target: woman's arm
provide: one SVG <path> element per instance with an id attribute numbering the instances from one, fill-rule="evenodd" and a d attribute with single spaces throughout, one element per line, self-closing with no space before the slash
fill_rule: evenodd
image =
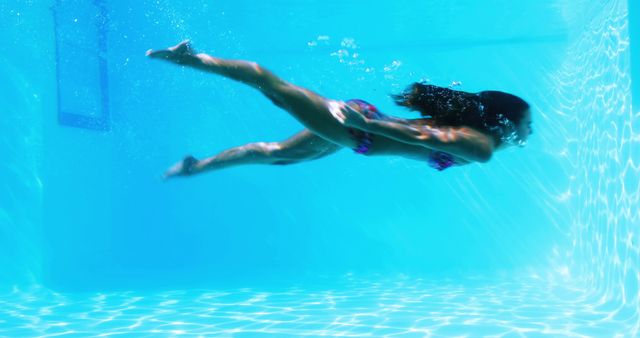
<path id="1" fill-rule="evenodd" d="M 416 126 L 409 124 L 380 120 L 367 119 L 365 123 L 359 129 L 376 134 L 382 135 L 396 140 L 400 142 L 422 146 L 437 150 L 444 151 L 471 161 L 486 162 L 490 159 L 493 151 L 493 140 L 489 137 L 480 132 L 468 127 L 432 127 L 424 125 Z"/>
<path id="2" fill-rule="evenodd" d="M 385 120 L 369 119 L 365 115 L 346 104 L 337 109 L 331 111 L 334 117 L 340 121 L 343 125 L 376 134 L 382 135 L 400 142 L 421 146 L 450 153 L 454 155 L 471 161 L 486 162 L 490 159 L 494 149 L 494 142 L 492 138 L 474 129 L 467 127 L 433 127 L 426 125 L 418 125 L 402 119 Z"/>

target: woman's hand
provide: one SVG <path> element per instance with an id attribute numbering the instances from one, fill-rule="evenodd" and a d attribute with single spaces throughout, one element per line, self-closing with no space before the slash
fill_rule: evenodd
<path id="1" fill-rule="evenodd" d="M 344 103 L 336 103 L 330 107 L 330 111 L 335 118 L 346 127 L 352 127 L 358 129 L 365 129 L 368 123 L 369 119 L 363 114 L 359 111 Z"/>
<path id="2" fill-rule="evenodd" d="M 189 176 L 196 173 L 195 171 L 196 165 L 199 161 L 193 156 L 190 155 L 184 158 L 184 159 L 168 169 L 163 176 L 163 179 L 167 179 L 179 176 Z"/>

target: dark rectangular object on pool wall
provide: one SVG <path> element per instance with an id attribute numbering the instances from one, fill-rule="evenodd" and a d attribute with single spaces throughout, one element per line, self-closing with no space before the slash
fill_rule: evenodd
<path id="1" fill-rule="evenodd" d="M 110 125 L 108 88 L 106 31 L 107 23 L 106 5 L 104 0 L 57 0 L 52 8 L 54 17 L 57 87 L 58 121 L 61 125 L 97 130 L 108 130 Z"/>
<path id="2" fill-rule="evenodd" d="M 630 51 L 631 55 L 631 80 L 632 102 L 632 108 L 634 112 L 640 111 L 640 0 L 628 0 L 629 13 L 628 17 L 629 21 Z"/>

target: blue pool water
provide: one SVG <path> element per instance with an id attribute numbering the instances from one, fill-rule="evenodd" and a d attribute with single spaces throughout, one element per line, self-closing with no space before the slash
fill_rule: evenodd
<path id="1" fill-rule="evenodd" d="M 0 151 L 3 156 L 0 179 L 0 337 L 308 337 L 329 336 L 388 337 L 640 337 L 640 150 L 639 75 L 640 4 L 632 0 L 560 0 L 535 2 L 492 0 L 366 2 L 310 1 L 234 2 L 212 1 L 54 1 L 0 1 L 0 112 Z M 498 151 L 489 162 L 435 171 L 422 162 L 392 157 L 364 157 L 346 149 L 320 160 L 288 166 L 244 166 L 171 182 L 160 181 L 161 172 L 187 154 L 203 157 L 249 142 L 282 140 L 301 130 L 302 125 L 252 89 L 223 78 L 146 59 L 145 50 L 169 46 L 189 38 L 197 50 L 224 57 L 256 61 L 290 81 L 335 99 L 365 98 L 387 114 L 411 117 L 388 97 L 416 80 L 473 92 L 492 89 L 521 95 L 532 105 L 534 133 L 526 147 Z"/>

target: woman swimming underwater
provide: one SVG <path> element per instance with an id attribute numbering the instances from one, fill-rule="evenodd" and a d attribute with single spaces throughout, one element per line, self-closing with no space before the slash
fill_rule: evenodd
<path id="1" fill-rule="evenodd" d="M 531 132 L 531 116 L 529 105 L 519 97 L 499 91 L 486 91 L 471 93 L 420 83 L 411 84 L 403 93 L 392 96 L 397 104 L 421 113 L 422 118 L 404 119 L 381 114 L 373 105 L 358 99 L 343 101 L 325 98 L 316 93 L 283 80 L 254 62 L 221 59 L 202 53 L 195 53 L 187 40 L 169 49 L 146 52 L 149 57 L 191 67 L 221 75 L 246 84 L 259 90 L 276 105 L 283 108 L 307 128 L 281 142 L 258 142 L 232 148 L 211 157 L 201 160 L 188 156 L 166 171 L 165 178 L 188 176 L 238 165 L 253 164 L 290 164 L 317 159 L 332 154 L 344 147 L 353 149 L 356 153 L 368 155 L 394 155 L 425 161 L 432 167 L 439 170 L 475 162 L 487 162 L 495 151 L 514 145 L 524 146 Z"/>

